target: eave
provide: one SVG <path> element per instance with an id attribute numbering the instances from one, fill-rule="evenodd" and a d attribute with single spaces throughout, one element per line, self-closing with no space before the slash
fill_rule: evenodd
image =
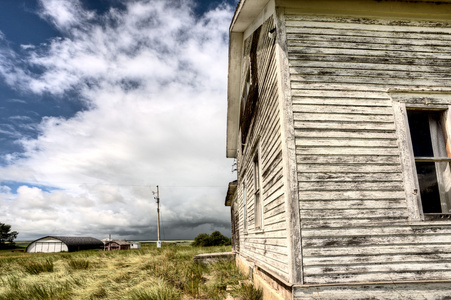
<path id="1" fill-rule="evenodd" d="M 236 11 L 231 23 L 229 31 L 229 56 L 228 79 L 228 102 L 227 125 L 226 157 L 231 158 L 236 158 L 238 146 L 239 123 L 240 107 L 240 99 L 241 93 L 240 89 L 241 79 L 241 63 L 244 32 L 255 20 L 270 0 L 241 0 L 238 4 Z"/>
<path id="2" fill-rule="evenodd" d="M 225 200 L 225 206 L 231 206 L 233 202 L 234 196 L 236 192 L 237 188 L 237 184 L 238 184 L 236 180 L 231 182 L 230 182 L 228 186 L 227 194 Z"/>

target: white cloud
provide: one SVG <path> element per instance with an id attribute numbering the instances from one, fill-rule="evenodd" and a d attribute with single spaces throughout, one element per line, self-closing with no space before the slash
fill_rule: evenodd
<path id="1" fill-rule="evenodd" d="M 36 47 L 34 45 L 28 44 L 22 44 L 20 45 L 21 49 L 26 50 L 31 49 L 35 49 Z"/>
<path id="2" fill-rule="evenodd" d="M 4 188 L 0 190 L 0 206 L 6 210 L 6 221 L 21 233 L 20 239 L 38 234 L 86 234 L 102 237 L 110 233 L 146 238 L 155 238 L 155 202 L 151 192 L 158 183 L 161 188 L 162 219 L 168 227 L 167 234 L 173 238 L 188 234 L 195 235 L 212 224 L 213 228 L 227 228 L 229 213 L 223 204 L 228 181 L 233 180 L 230 161 L 225 160 L 225 133 L 227 58 L 227 31 L 232 14 L 231 7 L 222 7 L 208 13 L 201 20 L 196 20 L 191 12 L 190 1 L 182 1 L 170 7 L 167 0 L 126 2 L 126 11 L 111 10 L 104 16 L 96 16 L 71 1 L 42 1 L 41 16 L 52 22 L 65 36 L 53 39 L 49 45 L 27 49 L 29 63 L 45 70 L 40 76 L 16 72 L 28 83 L 29 91 L 64 97 L 65 93 L 75 89 L 90 109 L 78 112 L 72 119 L 45 117 L 39 126 L 39 136 L 35 139 L 20 140 L 26 152 L 21 156 L 9 155 L 10 165 L 0 169 L 0 180 L 13 180 L 57 188 L 46 192 L 42 187 L 22 186 L 15 192 Z"/>
<path id="3" fill-rule="evenodd" d="M 41 8 L 40 13 L 39 11 L 41 17 L 48 20 L 54 24 L 56 28 L 63 31 L 68 30 L 75 26 L 83 26 L 83 22 L 88 21 L 94 17 L 94 13 L 86 11 L 82 9 L 81 4 L 79 0 L 73 0 L 69 1 L 65 0 L 40 0 Z"/>

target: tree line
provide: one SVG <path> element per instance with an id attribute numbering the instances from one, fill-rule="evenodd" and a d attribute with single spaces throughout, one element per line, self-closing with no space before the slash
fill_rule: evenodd
<path id="1" fill-rule="evenodd" d="M 11 231 L 11 225 L 0 223 L 0 249 L 4 249 L 13 248 L 15 247 L 14 239 L 20 234 L 16 231 Z"/>

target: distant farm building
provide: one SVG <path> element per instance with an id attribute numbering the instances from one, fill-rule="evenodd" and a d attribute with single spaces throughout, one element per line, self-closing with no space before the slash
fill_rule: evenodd
<path id="1" fill-rule="evenodd" d="M 105 251 L 122 250 L 128 250 L 131 248 L 131 244 L 125 241 L 121 240 L 114 240 L 112 241 L 106 241 L 104 245 L 104 249 Z"/>
<path id="2" fill-rule="evenodd" d="M 139 242 L 131 242 L 130 244 L 130 248 L 133 249 L 140 249 L 141 247 L 141 243 Z"/>
<path id="3" fill-rule="evenodd" d="M 96 249 L 102 249 L 104 244 L 100 240 L 90 237 L 78 237 L 56 236 L 48 236 L 36 240 L 29 244 L 25 252 L 35 253 L 40 252 L 48 253 L 57 252 L 71 252 L 83 250 Z"/>

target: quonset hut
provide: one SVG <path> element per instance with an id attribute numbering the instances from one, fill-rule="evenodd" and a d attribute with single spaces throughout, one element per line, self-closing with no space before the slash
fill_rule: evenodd
<path id="1" fill-rule="evenodd" d="M 54 252 L 71 252 L 83 250 L 98 249 L 103 249 L 104 243 L 96 238 L 88 237 L 78 237 L 56 236 L 48 236 L 36 240 L 29 244 L 26 250 L 26 252 L 34 253 L 39 252 L 49 253 Z"/>

